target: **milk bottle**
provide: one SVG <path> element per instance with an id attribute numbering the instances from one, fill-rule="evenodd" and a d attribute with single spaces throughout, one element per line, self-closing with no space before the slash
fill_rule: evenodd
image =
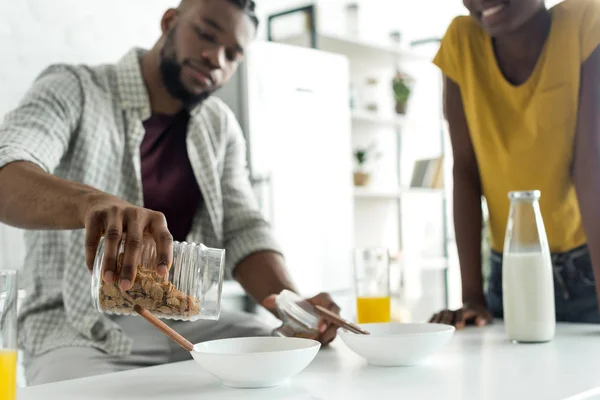
<path id="1" fill-rule="evenodd" d="M 511 204 L 505 239 L 503 259 L 503 302 L 505 331 L 510 340 L 520 342 L 546 342 L 552 340 L 555 334 L 555 313 L 553 272 L 549 247 L 539 205 L 540 191 L 509 192 Z"/>

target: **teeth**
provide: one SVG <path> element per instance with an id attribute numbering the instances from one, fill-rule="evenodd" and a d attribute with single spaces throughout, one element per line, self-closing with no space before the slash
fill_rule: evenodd
<path id="1" fill-rule="evenodd" d="M 500 11 L 504 8 L 504 5 L 502 4 L 495 6 L 484 10 L 482 13 L 483 17 L 488 17 L 495 14 Z"/>

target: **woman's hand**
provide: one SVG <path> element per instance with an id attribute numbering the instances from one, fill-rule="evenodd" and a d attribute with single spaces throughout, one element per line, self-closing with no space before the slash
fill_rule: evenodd
<path id="1" fill-rule="evenodd" d="M 471 304 L 465 303 L 462 308 L 453 311 L 451 310 L 444 310 L 437 313 L 430 319 L 429 323 L 438 323 L 452 325 L 458 329 L 462 329 L 467 325 L 474 325 L 478 327 L 482 327 L 492 323 L 493 318 L 491 313 L 487 309 L 486 304 L 475 303 Z"/>

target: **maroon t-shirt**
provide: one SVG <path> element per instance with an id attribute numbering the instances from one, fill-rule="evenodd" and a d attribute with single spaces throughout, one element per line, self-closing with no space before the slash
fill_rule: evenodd
<path id="1" fill-rule="evenodd" d="M 188 121 L 190 117 L 188 111 L 183 111 L 175 115 L 154 114 L 143 123 L 146 132 L 140 148 L 141 158 L 142 182 L 145 207 L 152 210 L 162 212 L 166 217 L 169 229 L 175 240 L 184 242 L 192 226 L 193 218 L 202 201 L 202 196 L 188 157 L 186 142 Z"/>

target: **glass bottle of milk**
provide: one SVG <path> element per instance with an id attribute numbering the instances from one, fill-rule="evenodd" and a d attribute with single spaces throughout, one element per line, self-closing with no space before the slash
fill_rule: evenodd
<path id="1" fill-rule="evenodd" d="M 540 191 L 521 191 L 509 193 L 510 203 L 510 212 L 507 226 L 504 246 L 502 274 L 504 321 L 506 333 L 510 340 L 518 342 L 546 342 L 552 340 L 555 334 L 555 314 L 553 270 L 548 242 L 544 225 L 539 206 Z"/>

